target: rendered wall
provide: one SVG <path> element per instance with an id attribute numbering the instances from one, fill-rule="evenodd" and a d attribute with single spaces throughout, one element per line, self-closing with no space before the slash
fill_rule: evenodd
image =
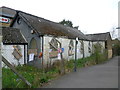
<path id="1" fill-rule="evenodd" d="M 7 61 L 8 59 L 9 63 L 11 63 L 13 65 L 17 66 L 18 64 L 18 60 L 14 57 L 12 53 L 13 53 L 14 50 L 13 45 L 3 45 L 2 43 L 2 52 L 1 50 L 2 55 L 6 58 Z M 19 45 L 21 49 L 21 52 L 22 56 L 19 60 L 19 62 L 22 66 L 24 64 L 24 45 Z M 4 65 L 6 64 L 2 63 L 2 67 L 6 66 Z M 26 59 L 27 57 L 28 56 L 25 57 Z"/>
<path id="2" fill-rule="evenodd" d="M 64 52 L 62 54 L 64 59 L 67 60 L 75 59 L 75 40 L 73 40 L 74 44 L 74 49 L 73 50 L 74 54 L 70 56 L 68 55 L 69 45 L 71 39 L 63 38 L 56 38 L 61 44 L 62 48 L 64 48 Z M 53 37 L 48 36 L 44 36 L 44 51 L 43 55 L 44 59 L 44 65 L 48 64 L 46 63 L 55 62 L 53 61 L 58 60 L 58 58 L 49 58 L 50 44 L 49 43 L 52 39 Z M 81 44 L 79 39 L 77 46 L 77 59 L 83 58 L 83 53 L 81 53 Z M 88 45 L 89 41 L 83 41 L 84 43 L 84 50 L 85 48 L 84 53 L 86 58 L 87 57 L 91 55 L 92 54 L 88 52 Z M 92 42 L 90 42 L 91 44 L 91 50 L 92 48 Z"/>

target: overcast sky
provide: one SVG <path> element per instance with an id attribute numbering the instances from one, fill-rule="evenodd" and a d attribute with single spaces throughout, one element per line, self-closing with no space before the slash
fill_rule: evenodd
<path id="1" fill-rule="evenodd" d="M 118 1 L 120 0 L 0 0 L 0 7 L 3 6 L 4 6 L 18 10 L 19 10 L 38 16 L 47 19 L 51 21 L 58 22 L 62 21 L 64 19 L 72 21 L 74 26 L 79 26 L 79 30 L 80 30 L 84 33 L 99 33 L 111 31 L 114 26 L 115 29 L 118 25 Z"/>

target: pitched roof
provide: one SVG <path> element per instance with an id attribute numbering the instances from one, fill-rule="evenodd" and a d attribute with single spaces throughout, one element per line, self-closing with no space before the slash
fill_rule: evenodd
<path id="1" fill-rule="evenodd" d="M 26 40 L 25 39 L 21 33 L 19 29 L 8 27 L 4 28 L 6 27 L 2 28 L 3 42 L 5 44 L 27 44 Z"/>
<path id="2" fill-rule="evenodd" d="M 50 21 L 43 18 L 38 17 L 33 15 L 22 12 L 19 12 L 19 14 L 26 22 L 26 23 L 32 27 L 33 27 L 34 30 L 38 33 L 42 35 L 49 35 L 58 36 L 62 36 L 74 39 L 74 38 L 79 37 L 79 39 L 82 39 L 87 40 L 87 37 L 80 31 L 74 28 L 68 27 L 61 24 Z"/>
<path id="3" fill-rule="evenodd" d="M 111 39 L 110 32 L 105 32 L 107 33 L 102 33 L 90 34 L 86 34 L 86 35 L 90 40 L 95 41 L 104 41 L 108 40 L 109 36 L 110 36 Z"/>
<path id="4" fill-rule="evenodd" d="M 0 9 L 2 9 L 2 13 L 0 13 L 0 15 L 3 15 L 14 18 L 17 16 L 14 16 L 19 14 L 26 22 L 31 27 L 38 33 L 42 35 L 46 35 L 59 36 L 67 37 L 73 39 L 77 37 L 80 39 L 84 40 L 88 40 L 88 39 L 81 31 L 74 28 L 73 28 L 66 26 L 65 26 L 61 24 L 50 21 L 43 18 L 38 17 L 24 12 L 16 10 L 6 7 L 1 7 Z"/>
<path id="5" fill-rule="evenodd" d="M 16 14 L 16 10 L 3 6 L 4 7 L 0 7 L 0 12 L 1 10 L 0 15 L 2 16 L 6 16 L 12 18 L 14 18 Z"/>

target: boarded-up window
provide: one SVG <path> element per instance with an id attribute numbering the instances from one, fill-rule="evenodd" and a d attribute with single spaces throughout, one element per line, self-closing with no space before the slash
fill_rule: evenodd
<path id="1" fill-rule="evenodd" d="M 13 47 L 14 49 L 13 53 L 12 53 L 14 57 L 18 60 L 22 58 L 21 47 L 17 45 L 18 46 L 14 45 Z"/>
<path id="2" fill-rule="evenodd" d="M 50 46 L 49 57 L 52 58 L 54 58 L 58 56 L 58 48 L 60 48 L 60 44 L 59 41 L 54 38 L 49 42 Z"/>
<path id="3" fill-rule="evenodd" d="M 72 39 L 69 44 L 69 48 L 68 53 L 69 56 L 74 55 L 74 43 Z"/>
<path id="4" fill-rule="evenodd" d="M 34 53 L 35 56 L 37 56 L 37 49 L 28 49 L 28 54 Z"/>
<path id="5" fill-rule="evenodd" d="M 109 48 L 107 46 L 107 41 L 105 41 L 105 49 Z"/>
<path id="6" fill-rule="evenodd" d="M 57 51 L 58 47 L 58 43 L 56 39 L 54 38 L 53 38 L 50 43 L 50 49 L 52 49 L 52 51 Z"/>
<path id="7" fill-rule="evenodd" d="M 88 48 L 88 52 L 91 53 L 91 45 L 89 40 Z"/>

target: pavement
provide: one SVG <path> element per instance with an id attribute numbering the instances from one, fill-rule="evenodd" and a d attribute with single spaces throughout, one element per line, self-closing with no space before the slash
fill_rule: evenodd
<path id="1" fill-rule="evenodd" d="M 72 72 L 56 79 L 51 82 L 47 85 L 41 88 L 118 88 L 118 58 L 120 58 L 120 57 L 115 57 L 102 64 L 100 64 L 93 66 L 82 68 L 77 69 L 77 72 Z"/>

